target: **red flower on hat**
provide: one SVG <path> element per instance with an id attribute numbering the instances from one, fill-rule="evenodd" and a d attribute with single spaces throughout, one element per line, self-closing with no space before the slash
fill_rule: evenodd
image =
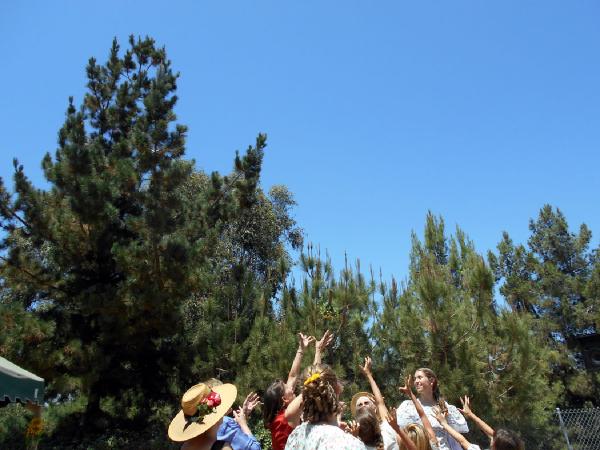
<path id="1" fill-rule="evenodd" d="M 205 398 L 205 401 L 208 406 L 212 408 L 219 406 L 221 403 L 221 398 L 219 394 L 213 391 L 211 391 L 209 395 Z"/>

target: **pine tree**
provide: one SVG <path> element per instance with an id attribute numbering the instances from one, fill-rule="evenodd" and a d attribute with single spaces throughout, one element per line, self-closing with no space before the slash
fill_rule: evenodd
<path id="1" fill-rule="evenodd" d="M 557 358 L 553 365 L 553 380 L 562 383 L 563 405 L 580 408 L 586 401 L 595 402 L 600 394 L 598 378 L 584 369 L 578 337 L 588 333 L 597 332 L 597 316 L 592 313 L 598 310 L 599 298 L 595 289 L 595 254 L 589 251 L 591 232 L 583 223 L 578 234 L 570 232 L 566 219 L 560 210 L 545 205 L 540 211 L 537 219 L 529 221 L 531 234 L 526 247 L 522 245 L 515 246 L 506 232 L 498 248 L 498 257 L 492 255 L 490 260 L 495 269 L 496 279 L 503 281 L 500 291 L 514 311 L 525 311 L 536 319 L 532 323 L 539 336 L 543 337 L 548 347 L 556 352 Z"/>
<path id="2" fill-rule="evenodd" d="M 175 124 L 176 84 L 178 75 L 173 73 L 164 49 L 157 48 L 151 38 L 131 40 L 122 58 L 115 39 L 107 63 L 100 66 L 93 57 L 87 67 L 88 91 L 79 110 L 70 99 L 64 126 L 59 131 L 59 146 L 53 158 L 48 153 L 43 162 L 44 173 L 50 187 L 47 191 L 34 188 L 21 165 L 15 163 L 15 195 L 11 195 L 2 185 L 0 192 L 1 225 L 5 231 L 1 271 L 10 304 L 20 304 L 45 324 L 38 346 L 45 356 L 37 355 L 34 368 L 51 382 L 48 394 L 73 392 L 87 396 L 85 422 L 102 429 L 111 420 L 147 422 L 152 403 L 172 398 L 180 389 L 177 369 L 184 371 L 192 364 L 185 349 L 186 337 L 182 332 L 182 304 L 193 292 L 200 296 L 214 280 L 213 257 L 226 224 L 255 204 L 265 138 L 262 134 L 243 157 L 236 157 L 234 174 L 226 178 L 213 173 L 204 189 L 189 191 L 194 174 L 192 161 L 183 160 L 186 126 Z"/>
<path id="3" fill-rule="evenodd" d="M 531 335 L 529 318 L 506 310 L 496 303 L 493 292 L 495 282 L 491 269 L 462 230 L 458 228 L 454 236 L 446 237 L 443 219 L 427 214 L 423 242 L 413 235 L 409 278 L 400 291 L 394 281 L 389 289 L 384 285 L 382 306 L 374 325 L 375 350 L 380 365 L 377 370 L 388 402 L 400 401 L 396 390 L 403 377 L 423 366 L 432 368 L 440 378 L 442 394 L 451 403 L 459 404 L 458 397 L 467 394 L 472 395 L 475 411 L 492 424 L 505 424 L 532 438 L 530 448 L 551 448 L 532 443 L 546 443 L 553 406 L 556 400 L 556 387 L 548 383 L 550 368 L 549 360 L 554 356 L 535 335 Z"/>

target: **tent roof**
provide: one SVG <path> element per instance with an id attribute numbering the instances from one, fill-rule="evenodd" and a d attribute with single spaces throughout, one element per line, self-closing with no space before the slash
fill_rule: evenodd
<path id="1" fill-rule="evenodd" d="M 44 379 L 20 367 L 4 358 L 0 357 L 0 401 L 8 398 L 8 400 L 14 402 L 18 400 L 25 402 L 30 401 L 34 403 L 39 403 L 43 400 L 44 390 Z"/>

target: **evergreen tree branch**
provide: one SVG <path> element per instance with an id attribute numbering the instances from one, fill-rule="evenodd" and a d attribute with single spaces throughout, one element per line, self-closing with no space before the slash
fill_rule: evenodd
<path id="1" fill-rule="evenodd" d="M 11 263 L 10 259 L 0 255 L 0 259 L 8 265 L 13 268 L 29 276 L 33 280 L 40 284 L 53 290 L 59 291 L 66 294 L 70 293 L 66 290 L 54 285 L 49 282 L 42 279 L 37 276 L 28 270 L 19 265 L 14 265 L 16 264 Z"/>

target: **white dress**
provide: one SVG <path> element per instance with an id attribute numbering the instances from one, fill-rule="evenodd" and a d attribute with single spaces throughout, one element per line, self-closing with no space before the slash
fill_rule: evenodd
<path id="1" fill-rule="evenodd" d="M 380 427 L 384 446 L 384 450 L 399 450 L 398 444 L 396 440 L 396 433 L 391 427 L 388 422 L 384 420 L 380 423 Z"/>
<path id="2" fill-rule="evenodd" d="M 304 422 L 293 430 L 289 436 L 284 450 L 339 450 L 343 449 L 352 450 L 366 450 L 365 446 L 361 441 L 350 434 L 346 433 L 337 426 L 325 424 L 312 424 Z"/>
<path id="3" fill-rule="evenodd" d="M 432 406 L 422 406 L 433 428 L 437 438 L 439 450 L 462 450 L 460 444 L 448 434 L 437 420 L 432 410 Z M 404 427 L 412 423 L 416 423 L 422 425 L 420 418 L 412 401 L 406 400 L 400 404 L 397 410 L 397 422 L 400 427 Z M 445 403 L 448 410 L 447 422 L 452 428 L 461 433 L 467 433 L 469 430 L 465 419 L 455 406 Z"/>

